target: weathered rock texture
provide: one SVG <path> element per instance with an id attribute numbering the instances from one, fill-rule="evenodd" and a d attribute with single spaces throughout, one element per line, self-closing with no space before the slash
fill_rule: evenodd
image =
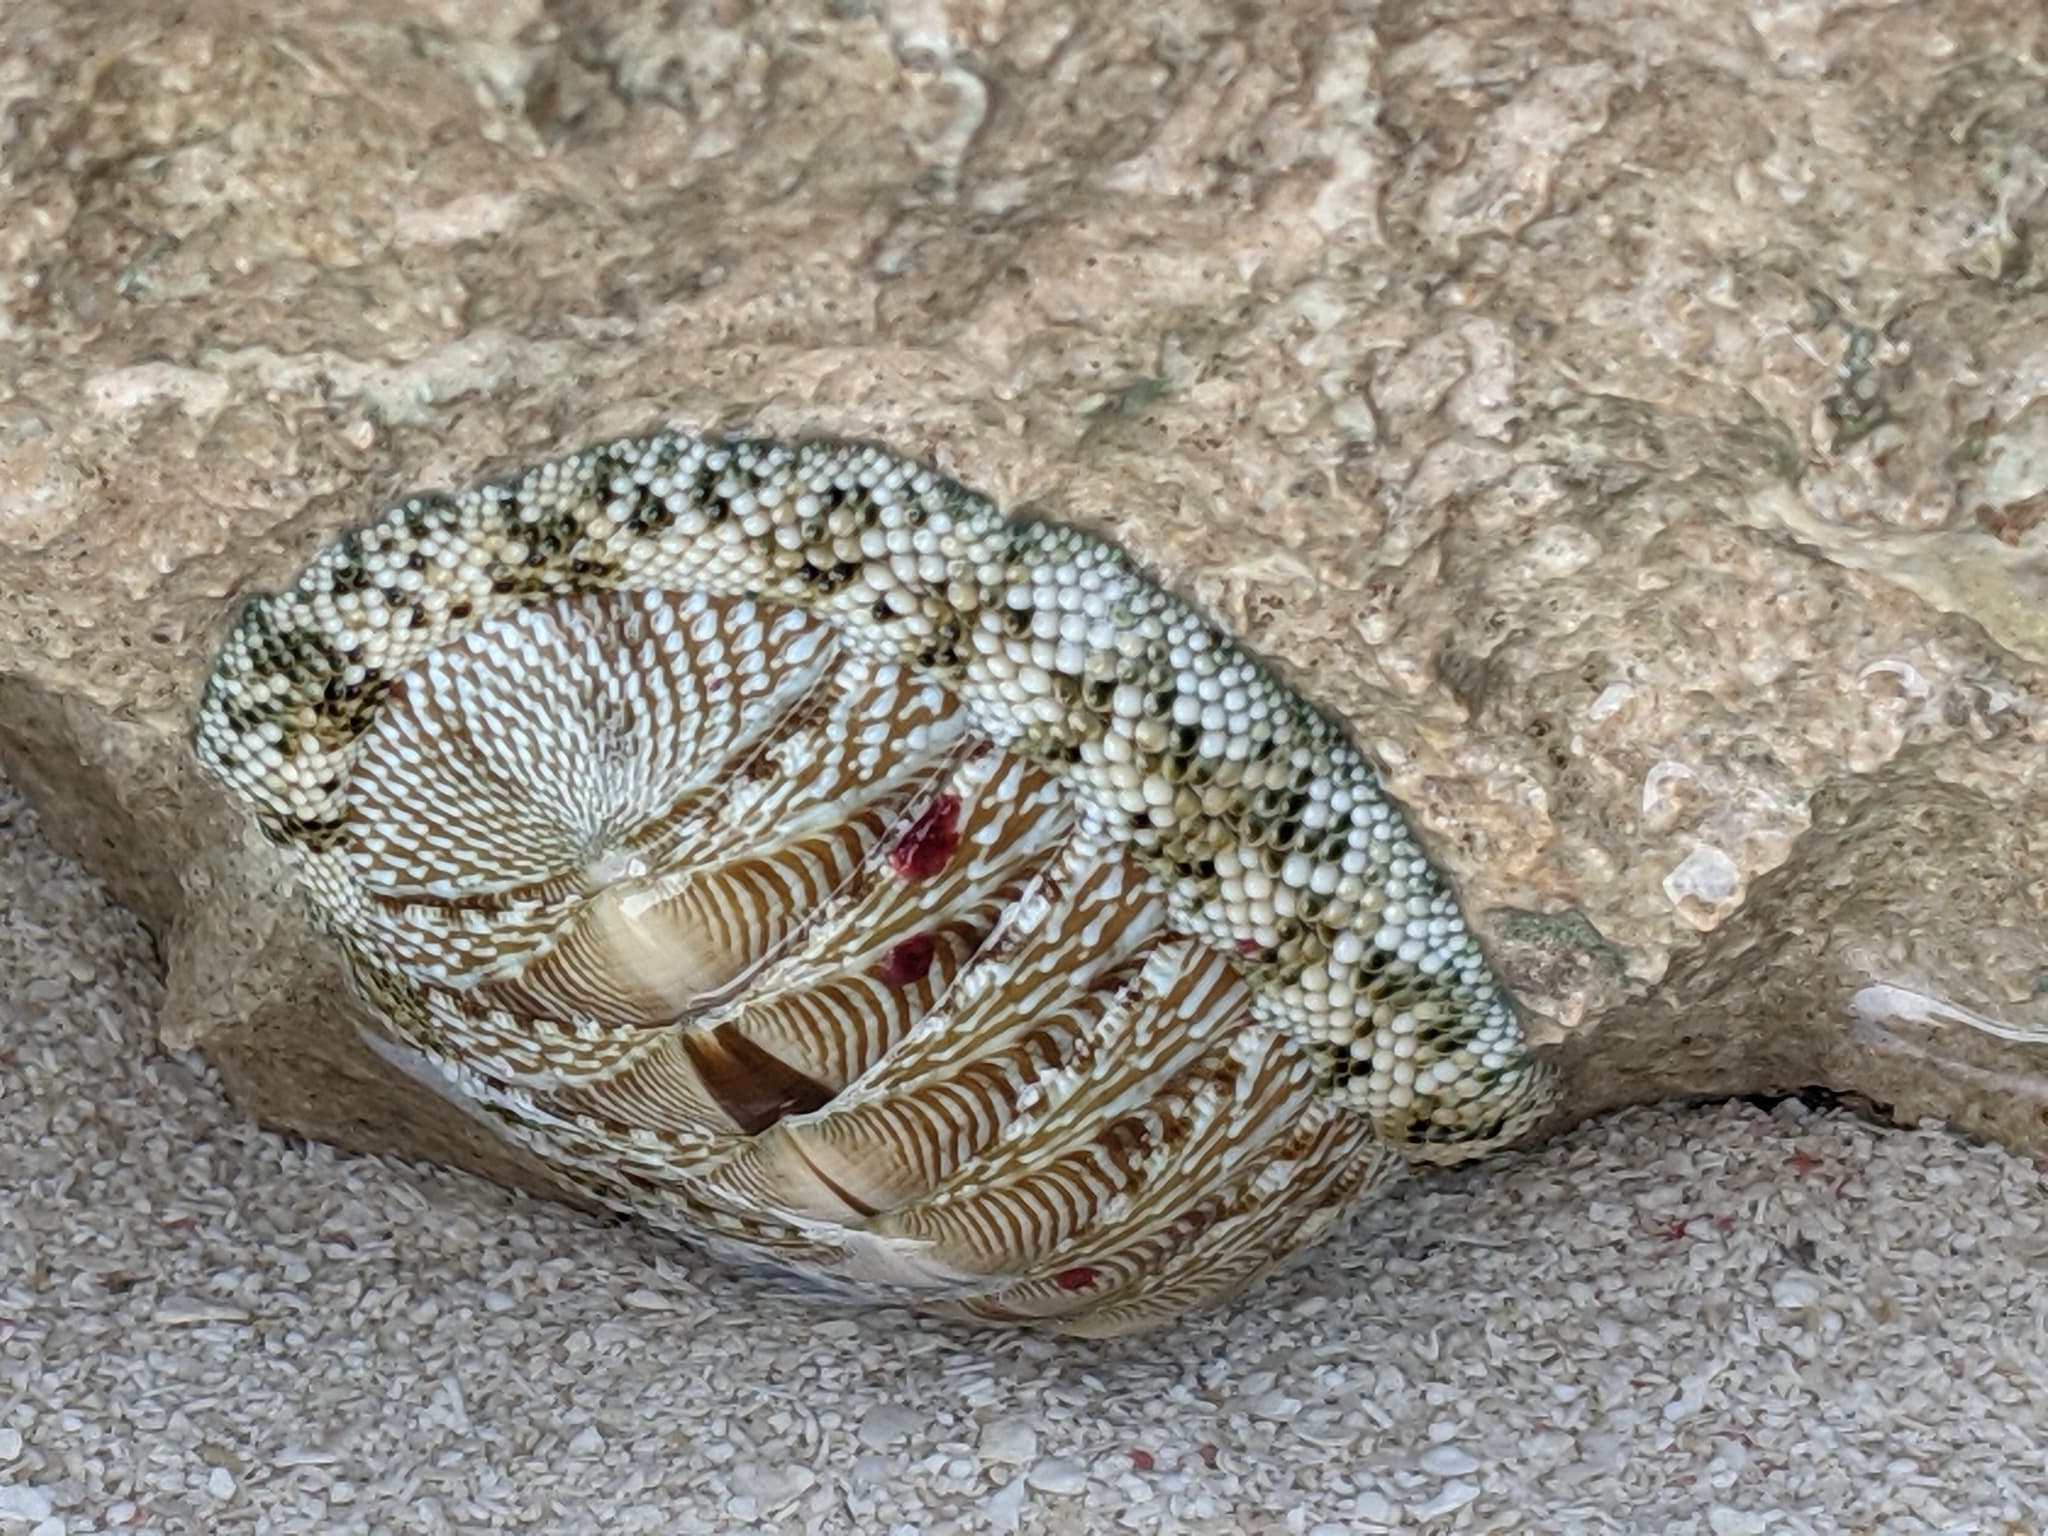
<path id="1" fill-rule="evenodd" d="M 545 1179 L 361 1050 L 335 975 L 270 856 L 190 762 L 184 740 L 196 687 L 238 593 L 283 584 L 324 539 L 418 484 L 451 484 L 655 421 L 876 438 L 996 495 L 1107 530 L 1354 727 L 1450 872 L 1541 1038 L 1558 1041 L 1580 1113 L 1632 1098 L 1825 1086 L 2048 1150 L 2048 191 L 2048 22 L 2039 6 L 1600 1 L 1575 7 L 1012 3 L 317 3 L 296 8 L 13 0 L 0 25 L 0 759 L 47 821 L 159 934 L 170 976 L 165 1038 L 203 1047 L 255 1115 L 321 1138 L 442 1157 L 540 1187 Z"/>

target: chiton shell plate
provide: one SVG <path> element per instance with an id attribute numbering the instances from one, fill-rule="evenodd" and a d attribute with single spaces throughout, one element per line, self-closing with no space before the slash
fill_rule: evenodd
<path id="1" fill-rule="evenodd" d="M 729 1253 L 926 1308 L 1089 1333 L 1128 1332 L 1222 1297 L 1308 1242 L 1404 1161 L 1459 1161 L 1518 1139 L 1547 1115 L 1558 1093 L 1439 876 L 1345 733 L 1106 542 L 1060 524 L 1023 522 L 932 470 L 865 444 L 700 438 L 673 431 L 599 446 L 454 496 L 420 494 L 325 548 L 290 590 L 248 602 L 225 641 L 197 712 L 197 755 L 287 852 L 386 1044 L 598 1201 Z"/>

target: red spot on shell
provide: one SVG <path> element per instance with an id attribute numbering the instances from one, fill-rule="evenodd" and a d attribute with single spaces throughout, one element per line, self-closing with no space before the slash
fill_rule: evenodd
<path id="1" fill-rule="evenodd" d="M 1062 1270 L 1053 1276 L 1053 1283 L 1064 1291 L 1076 1291 L 1089 1288 L 1096 1282 L 1097 1272 L 1093 1267 L 1084 1265 Z"/>
<path id="2" fill-rule="evenodd" d="M 930 935 L 920 933 L 899 941 L 872 969 L 871 974 L 888 985 L 905 986 L 922 978 L 929 972 L 935 953 L 935 941 Z"/>
<path id="3" fill-rule="evenodd" d="M 896 874 L 907 880 L 928 880 L 943 870 L 956 850 L 960 839 L 959 819 L 960 799 L 956 794 L 946 792 L 935 796 L 897 842 L 889 854 L 889 864 Z"/>
<path id="4" fill-rule="evenodd" d="M 1154 1470 L 1156 1463 L 1154 1456 L 1149 1451 L 1142 1448 L 1133 1447 L 1128 1452 L 1133 1469 L 1140 1472 L 1148 1472 Z"/>
<path id="5" fill-rule="evenodd" d="M 1265 948 L 1257 939 L 1246 937 L 1235 940 L 1235 946 L 1238 953 L 1247 957 L 1261 955 Z"/>
<path id="6" fill-rule="evenodd" d="M 1205 1466 L 1214 1469 L 1218 1463 L 1218 1447 L 1212 1443 L 1204 1443 L 1196 1447 L 1196 1454 Z"/>

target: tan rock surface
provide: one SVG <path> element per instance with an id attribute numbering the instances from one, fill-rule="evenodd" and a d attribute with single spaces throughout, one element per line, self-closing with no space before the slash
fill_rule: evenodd
<path id="1" fill-rule="evenodd" d="M 422 1153 L 540 1186 L 545 1178 L 362 1052 L 325 948 L 308 933 L 273 858 L 190 763 L 183 739 L 199 677 L 238 594 L 283 583 L 324 539 L 416 485 L 451 484 L 655 421 L 876 438 L 998 496 L 1107 530 L 1350 723 L 1416 817 L 1543 1038 L 1561 1042 L 1579 1112 L 1640 1097 L 1822 1085 L 2048 1150 L 2048 784 L 2040 770 L 2048 648 L 2048 19 L 2000 0 L 1917 7 L 1620 0 L 1516 17 L 1490 7 L 981 4 L 551 5 L 77 6 L 14 0 L 0 32 L 0 764 L 159 936 L 169 972 L 166 1038 L 203 1047 L 255 1115 L 338 1143 Z"/>

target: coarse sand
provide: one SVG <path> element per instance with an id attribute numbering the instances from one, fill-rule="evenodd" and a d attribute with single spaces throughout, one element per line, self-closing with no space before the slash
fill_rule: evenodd
<path id="1" fill-rule="evenodd" d="M 1401 1184 L 1340 1235 L 1224 1313 L 1110 1345 L 966 1329 L 887 1309 L 850 1314 L 737 1275 L 659 1236 L 590 1219 L 445 1170 L 341 1153 L 260 1130 L 238 1115 L 203 1062 L 153 1044 L 158 985 L 149 939 L 90 876 L 48 848 L 20 797 L 0 791 L 0 1501 L 0 1536 L 124 1533 L 749 1532 L 1361 1532 L 2048 1534 L 2048 1183 L 2033 1163 L 1930 1127 L 1895 1131 L 1794 1103 L 1630 1110 L 1525 1155 Z"/>

